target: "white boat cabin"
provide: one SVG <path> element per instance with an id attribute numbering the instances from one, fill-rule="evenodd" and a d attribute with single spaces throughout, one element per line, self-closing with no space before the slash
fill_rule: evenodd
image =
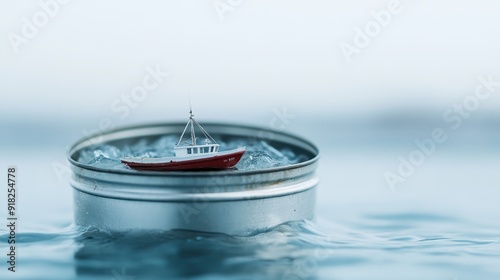
<path id="1" fill-rule="evenodd" d="M 207 144 L 203 145 L 199 145 L 181 146 L 175 146 L 174 148 L 175 156 L 178 157 L 186 157 L 202 155 L 213 154 L 217 153 L 219 150 L 220 145 L 218 144 Z"/>

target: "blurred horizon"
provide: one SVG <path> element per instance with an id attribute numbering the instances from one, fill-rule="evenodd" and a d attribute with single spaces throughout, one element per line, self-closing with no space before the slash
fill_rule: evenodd
<path id="1" fill-rule="evenodd" d="M 188 95 L 192 98 L 194 109 L 201 119 L 231 119 L 243 114 L 242 119 L 269 114 L 276 108 L 284 108 L 303 116 L 335 118 L 345 116 L 371 118 L 385 112 L 417 112 L 425 114 L 446 109 L 474 92 L 481 76 L 499 80 L 500 40 L 495 36 L 500 20 L 497 13 L 500 7 L 497 1 L 487 0 L 459 3 L 455 1 L 425 2 L 400 1 L 400 12 L 392 15 L 389 23 L 348 61 L 340 48 L 342 43 L 354 44 L 357 28 L 361 29 L 374 20 L 373 14 L 386 10 L 391 1 L 308 1 L 307 5 L 297 1 L 241 2 L 221 18 L 214 7 L 214 2 L 181 1 L 177 2 L 148 0 L 140 3 L 117 1 L 103 3 L 95 1 L 71 1 L 58 7 L 57 13 L 24 44 L 14 47 L 9 36 L 22 34 L 26 19 L 33 22 L 32 16 L 44 10 L 39 3 L 52 3 L 56 0 L 5 2 L 0 10 L 2 41 L 0 48 L 0 90 L 2 94 L 1 113 L 12 119 L 39 121 L 75 122 L 121 116 L 125 102 L 122 98 L 130 97 L 134 88 L 141 85 L 154 68 L 160 69 L 159 83 L 142 99 L 127 107 L 131 110 L 123 122 L 183 119 L 188 110 Z M 483 101 L 477 114 L 498 114 L 500 103 L 500 88 L 490 99 Z"/>

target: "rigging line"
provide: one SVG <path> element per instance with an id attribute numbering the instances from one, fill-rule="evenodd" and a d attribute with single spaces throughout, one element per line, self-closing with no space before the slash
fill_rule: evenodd
<path id="1" fill-rule="evenodd" d="M 180 145 L 181 142 L 190 123 L 190 122 L 189 120 L 185 127 L 182 134 L 181 135 L 181 136 L 177 144 L 177 146 Z"/>
<path id="2" fill-rule="evenodd" d="M 210 139 L 213 143 L 218 144 L 216 140 L 200 125 L 194 118 L 193 120 L 195 123 L 199 128 L 205 136 L 206 137 Z"/>

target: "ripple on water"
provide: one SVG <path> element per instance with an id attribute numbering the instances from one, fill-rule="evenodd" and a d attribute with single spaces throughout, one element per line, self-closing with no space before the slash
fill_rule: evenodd
<path id="1" fill-rule="evenodd" d="M 285 223 L 270 230 L 258 232 L 248 236 L 234 236 L 185 231 L 171 231 L 167 232 L 149 231 L 111 232 L 95 228 L 67 227 L 63 232 L 43 233 L 19 233 L 19 245 L 22 249 L 25 269 L 35 268 L 43 264 L 47 274 L 53 273 L 54 279 L 75 277 L 94 279 L 113 279 L 115 274 L 133 276 L 137 279 L 174 278 L 189 278 L 208 279 L 212 277 L 227 279 L 307 279 L 320 278 L 329 279 L 333 275 L 342 276 L 345 271 L 360 273 L 361 277 L 379 279 L 373 274 L 373 267 L 390 264 L 395 267 L 420 267 L 421 275 L 444 275 L 444 270 L 454 266 L 464 269 L 461 273 L 465 275 L 474 268 L 484 279 L 499 272 L 493 264 L 500 256 L 499 237 L 482 233 L 479 239 L 472 235 L 425 233 L 404 230 L 391 232 L 373 232 L 334 225 L 326 225 L 305 221 Z M 379 220 L 404 220 L 413 215 L 375 216 Z M 395 279 L 393 272 L 388 266 L 386 279 Z M 432 221 L 454 221 L 450 219 L 432 217 Z M 7 235 L 2 234 L 0 240 L 5 243 Z M 436 267 L 435 263 L 444 263 Z"/>

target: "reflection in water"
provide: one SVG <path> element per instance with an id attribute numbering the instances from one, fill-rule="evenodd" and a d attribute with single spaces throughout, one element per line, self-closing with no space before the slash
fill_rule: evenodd
<path id="1" fill-rule="evenodd" d="M 113 233 L 93 228 L 66 227 L 63 232 L 45 233 L 20 233 L 19 238 L 21 277 L 25 279 L 112 279 L 116 280 L 167 279 L 187 278 L 194 279 L 273 279 L 294 280 L 317 279 L 450 279 L 499 279 L 500 237 L 497 227 L 489 227 L 449 216 L 418 212 L 378 212 L 356 217 L 346 224 L 332 224 L 322 219 L 314 223 L 305 221 L 283 224 L 271 230 L 242 237 L 182 231 L 156 232 L 136 231 Z M 0 247 L 6 247 L 7 235 L 2 233 L 0 237 Z M 408 268 L 409 275 L 401 275 L 401 267 Z M 0 279 L 13 279 L 4 274 L 0 270 Z M 41 264 L 49 269 L 39 270 Z"/>
<path id="2" fill-rule="evenodd" d="M 492 267 L 499 257 L 500 247 L 498 236 L 489 231 L 469 233 L 463 232 L 448 232 L 444 235 L 441 227 L 449 229 L 456 224 L 463 226 L 465 222 L 452 217 L 417 212 L 393 214 L 370 214 L 358 219 L 348 228 L 331 225 L 320 230 L 318 223 L 303 221 L 286 223 L 271 230 L 241 237 L 185 231 L 153 232 L 136 231 L 112 233 L 92 228 L 82 229 L 75 238 L 78 248 L 75 254 L 76 276 L 93 279 L 171 279 L 176 278 L 221 279 L 283 279 L 290 280 L 343 278 L 348 275 L 352 279 L 399 279 L 397 271 L 400 266 L 412 267 L 412 271 L 426 271 L 425 275 L 445 275 L 443 271 L 450 267 L 456 267 L 461 275 L 473 275 L 486 279 L 497 272 L 481 269 L 480 263 Z M 393 264 L 381 271 L 377 265 Z M 437 233 L 435 229 L 440 229 L 441 234 Z"/>
<path id="3" fill-rule="evenodd" d="M 245 237 L 236 237 L 225 235 L 183 231 L 155 232 L 134 231 L 123 233 L 112 233 L 94 229 L 85 229 L 77 239 L 79 248 L 75 254 L 75 260 L 76 272 L 78 276 L 93 277 L 125 275 L 139 279 L 150 279 L 156 277 L 167 279 L 175 277 L 190 278 L 209 275 L 231 277 L 245 277 L 254 276 L 263 279 L 301 279 L 314 277 L 319 261 L 326 259 L 329 253 L 326 245 L 322 250 L 312 241 L 321 237 L 315 233 L 305 230 L 306 222 L 295 222 L 282 225 L 272 230 Z"/>

